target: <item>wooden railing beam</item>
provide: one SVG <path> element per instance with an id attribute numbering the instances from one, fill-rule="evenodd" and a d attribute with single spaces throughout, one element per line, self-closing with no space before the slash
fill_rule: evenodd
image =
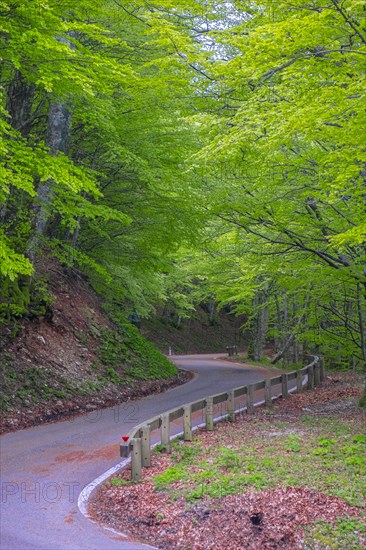
<path id="1" fill-rule="evenodd" d="M 131 481 L 140 481 L 142 473 L 142 467 L 149 467 L 151 463 L 151 431 L 160 427 L 161 433 L 161 442 L 166 452 L 171 452 L 170 431 L 170 422 L 183 417 L 183 432 L 185 441 L 193 440 L 192 413 L 205 409 L 205 423 L 207 431 L 212 431 L 214 427 L 214 404 L 226 403 L 226 412 L 221 415 L 233 421 L 235 417 L 235 398 L 247 394 L 246 409 L 249 414 L 254 413 L 254 391 L 264 389 L 266 407 L 270 408 L 276 395 L 272 397 L 272 386 L 281 384 L 281 394 L 285 399 L 289 393 L 289 380 L 296 380 L 296 391 L 302 391 L 305 373 L 307 373 L 307 387 L 311 389 L 320 384 L 324 379 L 324 364 L 321 358 L 315 357 L 313 362 L 299 370 L 287 373 L 246 386 L 234 388 L 226 393 L 218 394 L 174 409 L 152 419 L 144 424 L 140 425 L 123 438 L 125 442 L 120 447 L 120 456 L 127 457 L 131 452 Z"/>

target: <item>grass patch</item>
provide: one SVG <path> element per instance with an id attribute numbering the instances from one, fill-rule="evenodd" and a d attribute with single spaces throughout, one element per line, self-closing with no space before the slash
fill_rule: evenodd
<path id="1" fill-rule="evenodd" d="M 300 369 L 305 366 L 302 362 L 297 363 L 287 364 L 282 361 L 275 364 L 272 363 L 270 357 L 266 355 L 263 355 L 260 361 L 256 361 L 248 358 L 248 354 L 238 354 L 233 357 L 236 361 L 244 363 L 249 365 L 256 366 L 267 366 L 277 370 L 286 371 L 292 372 Z"/>
<path id="2" fill-rule="evenodd" d="M 124 486 L 129 484 L 129 482 L 125 480 L 124 479 L 119 477 L 114 477 L 116 478 L 112 478 L 110 482 L 112 486 Z"/>
<path id="3" fill-rule="evenodd" d="M 316 522 L 314 526 L 306 529 L 306 536 L 305 538 L 306 548 L 310 550 L 318 550 L 324 548 L 331 550 L 364 550 L 364 545 L 361 539 L 366 537 L 366 523 L 356 518 L 339 518 L 335 525 L 324 522 Z"/>
<path id="4" fill-rule="evenodd" d="M 219 425 L 214 436 L 216 441 L 222 441 L 220 445 L 207 446 L 199 438 L 193 442 L 175 445 L 172 455 L 173 465 L 165 472 L 152 479 L 157 490 L 166 490 L 173 498 L 177 496 L 174 483 L 180 480 L 179 493 L 185 497 L 187 502 L 196 501 L 204 497 L 215 498 L 231 494 L 245 492 L 249 489 L 254 490 L 293 486 L 306 486 L 312 489 L 339 496 L 351 505 L 362 507 L 365 503 L 366 491 L 366 435 L 355 432 L 353 425 L 341 420 L 324 419 L 310 426 L 300 418 L 296 425 L 289 423 L 286 429 L 276 430 L 273 422 L 253 420 L 250 425 L 250 434 L 246 433 L 249 424 Z M 286 426 L 286 422 L 281 422 L 281 426 Z"/>

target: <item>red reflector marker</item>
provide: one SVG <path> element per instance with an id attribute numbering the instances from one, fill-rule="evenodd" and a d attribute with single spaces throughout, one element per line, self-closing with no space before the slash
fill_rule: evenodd
<path id="1" fill-rule="evenodd" d="M 123 441 L 126 442 L 128 441 L 129 437 L 130 436 L 122 436 Z"/>

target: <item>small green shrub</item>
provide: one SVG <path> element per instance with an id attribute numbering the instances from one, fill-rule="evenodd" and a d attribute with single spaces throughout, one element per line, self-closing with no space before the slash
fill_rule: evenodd
<path id="1" fill-rule="evenodd" d="M 87 346 L 89 343 L 89 335 L 85 334 L 83 331 L 75 330 L 74 333 L 75 335 L 84 346 Z"/>
<path id="2" fill-rule="evenodd" d="M 288 453 L 289 451 L 297 453 L 301 451 L 302 446 L 301 445 L 301 439 L 299 436 L 291 434 L 290 436 L 289 434 L 287 441 L 286 440 L 287 448 Z"/>
<path id="3" fill-rule="evenodd" d="M 231 470 L 237 467 L 240 463 L 240 459 L 237 452 L 229 448 L 225 447 L 222 447 L 217 449 L 220 453 L 220 454 L 217 460 L 217 465 L 226 470 Z"/>
<path id="4" fill-rule="evenodd" d="M 186 478 L 188 474 L 183 468 L 183 467 L 179 465 L 169 467 L 166 471 L 159 475 L 155 476 L 154 480 L 155 488 L 158 490 L 162 490 L 168 485 L 175 482 Z"/>
<path id="5" fill-rule="evenodd" d="M 166 445 L 161 444 L 157 444 L 154 448 L 156 452 L 161 453 L 167 452 L 166 451 Z"/>
<path id="6" fill-rule="evenodd" d="M 123 486 L 128 485 L 131 483 L 119 477 L 115 477 L 111 479 L 110 482 L 112 486 Z"/>

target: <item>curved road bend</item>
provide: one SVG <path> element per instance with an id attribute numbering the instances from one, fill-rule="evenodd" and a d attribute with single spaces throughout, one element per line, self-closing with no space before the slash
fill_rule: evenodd
<path id="1" fill-rule="evenodd" d="M 0 438 L 1 448 L 1 531 L 0 550 L 139 550 L 148 546 L 131 542 L 114 532 L 106 530 L 84 517 L 77 508 L 78 496 L 83 487 L 120 461 L 119 454 L 120 436 L 139 423 L 174 407 L 245 384 L 257 382 L 266 376 L 266 370 L 240 366 L 218 359 L 211 355 L 195 356 L 178 356 L 172 359 L 178 366 L 194 371 L 197 375 L 189 382 L 164 393 L 125 403 L 60 422 L 40 426 L 4 435 Z"/>

